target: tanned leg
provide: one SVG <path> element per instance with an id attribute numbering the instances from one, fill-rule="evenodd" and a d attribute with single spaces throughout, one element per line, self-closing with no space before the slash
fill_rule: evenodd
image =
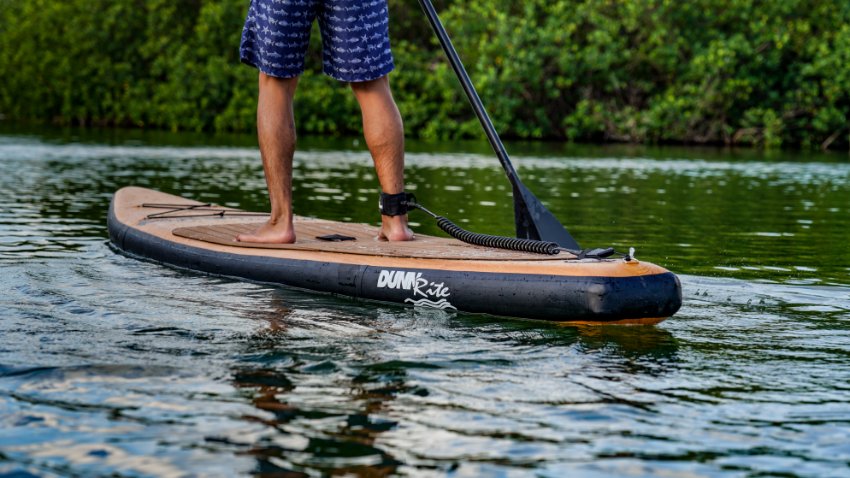
<path id="1" fill-rule="evenodd" d="M 257 118 L 258 137 L 265 176 L 271 204 L 271 214 L 269 220 L 251 234 L 239 234 L 235 240 L 242 242 L 261 243 L 292 243 L 296 240 L 292 216 L 292 164 L 296 140 L 293 106 L 293 99 L 297 84 L 298 78 L 280 79 L 260 73 Z"/>
<path id="2" fill-rule="evenodd" d="M 365 140 L 372 156 L 383 193 L 396 194 L 404 191 L 404 136 L 402 119 L 391 93 L 388 78 L 385 76 L 376 80 L 365 82 L 350 83 L 361 108 Z M 413 240 L 413 232 L 409 229 L 407 215 L 393 217 L 382 215 L 382 226 L 379 239 L 394 241 Z"/>

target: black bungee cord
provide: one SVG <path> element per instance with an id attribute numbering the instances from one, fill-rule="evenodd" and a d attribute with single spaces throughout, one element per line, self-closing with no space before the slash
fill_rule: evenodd
<path id="1" fill-rule="evenodd" d="M 205 217 L 219 217 L 232 216 L 241 217 L 268 216 L 268 213 L 258 213 L 246 211 L 223 209 L 210 203 L 198 204 L 177 204 L 155 203 L 144 203 L 139 207 L 158 209 L 165 209 L 165 211 L 150 214 L 144 218 L 148 220 L 159 219 L 175 219 Z M 181 214 L 188 211 L 199 212 L 198 214 Z"/>

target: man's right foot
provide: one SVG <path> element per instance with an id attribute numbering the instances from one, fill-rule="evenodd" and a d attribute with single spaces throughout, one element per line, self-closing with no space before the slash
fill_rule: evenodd
<path id="1" fill-rule="evenodd" d="M 278 223 L 274 224 L 269 221 L 264 224 L 251 234 L 238 234 L 235 240 L 239 242 L 252 243 L 279 244 L 290 244 L 296 241 L 295 231 L 291 224 L 285 224 Z"/>
<path id="2" fill-rule="evenodd" d="M 379 232 L 377 239 L 387 241 L 410 241 L 414 239 L 414 234 L 407 224 L 407 215 L 391 217 L 387 216 L 382 216 L 382 226 Z"/>

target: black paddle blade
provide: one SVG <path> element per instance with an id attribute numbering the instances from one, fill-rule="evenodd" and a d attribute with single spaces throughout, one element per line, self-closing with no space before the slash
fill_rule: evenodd
<path id="1" fill-rule="evenodd" d="M 558 243 L 563 248 L 575 250 L 582 250 L 577 242 L 551 212 L 541 203 L 538 198 L 515 177 L 516 181 L 513 185 L 515 221 L 516 225 L 516 234 L 518 238 L 539 240 Z"/>

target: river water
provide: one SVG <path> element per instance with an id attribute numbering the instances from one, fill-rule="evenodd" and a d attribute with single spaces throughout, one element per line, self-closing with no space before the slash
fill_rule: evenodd
<path id="1" fill-rule="evenodd" d="M 661 264 L 681 275 L 685 305 L 676 316 L 654 327 L 578 327 L 382 305 L 196 274 L 126 257 L 109 246 L 105 222 L 109 198 L 118 187 L 134 184 L 248 209 L 266 209 L 263 176 L 252 137 L 126 132 L 24 131 L 6 129 L 0 141 L 0 476 L 600 476 L 850 476 L 850 162 L 845 155 L 685 149 L 512 144 L 508 147 L 525 182 L 585 246 L 636 247 L 638 258 Z M 510 190 L 497 162 L 483 144 L 413 144 L 408 155 L 408 183 L 423 204 L 475 232 L 512 234 Z M 296 213 L 336 220 L 376 222 L 376 183 L 368 154 L 356 141 L 307 140 L 296 157 Z M 440 234 L 431 220 L 413 215 L 417 232 Z"/>

